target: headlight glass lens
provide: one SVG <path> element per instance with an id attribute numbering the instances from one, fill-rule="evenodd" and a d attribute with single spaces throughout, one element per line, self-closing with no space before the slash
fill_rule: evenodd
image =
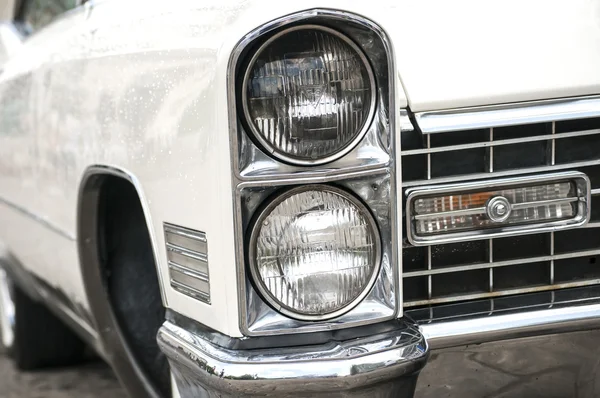
<path id="1" fill-rule="evenodd" d="M 269 204 L 259 217 L 252 232 L 249 254 L 252 274 L 264 297 L 282 313 L 294 318 L 308 320 L 329 319 L 349 310 L 367 294 L 377 275 L 380 259 L 380 237 L 374 220 L 364 205 L 343 190 L 328 186 L 306 186 L 288 191 Z"/>
<path id="2" fill-rule="evenodd" d="M 313 25 L 291 28 L 275 35 L 260 48 L 250 63 L 244 81 L 243 105 L 248 124 L 257 139 L 266 150 L 282 160 L 303 165 L 322 164 L 338 158 L 349 151 L 364 135 L 374 111 L 375 94 L 374 79 L 371 68 L 362 52 L 352 41 L 332 29 Z"/>

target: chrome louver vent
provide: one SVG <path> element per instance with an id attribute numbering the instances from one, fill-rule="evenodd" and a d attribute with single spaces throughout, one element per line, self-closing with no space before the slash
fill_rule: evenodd
<path id="1" fill-rule="evenodd" d="M 403 216 L 406 215 L 406 191 L 411 188 L 433 185 L 512 176 L 531 175 L 571 170 L 585 173 L 591 179 L 591 220 L 586 226 L 567 231 L 553 232 L 416 247 L 409 243 L 404 232 L 403 261 L 404 308 L 408 310 L 419 307 L 492 298 L 496 297 L 600 284 L 600 117 L 589 117 L 572 120 L 561 120 L 528 124 L 480 128 L 471 130 L 446 132 L 442 130 L 424 132 L 407 129 L 403 130 L 401 139 L 402 175 L 404 198 Z"/>
<path id="2" fill-rule="evenodd" d="M 165 239 L 171 286 L 176 290 L 182 293 L 204 302 L 210 304 L 210 289 L 207 250 L 207 238 L 204 232 L 196 231 L 170 224 L 165 223 L 164 227 Z"/>

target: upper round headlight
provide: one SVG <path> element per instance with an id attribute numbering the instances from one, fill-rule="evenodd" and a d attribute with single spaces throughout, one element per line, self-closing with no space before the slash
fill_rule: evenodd
<path id="1" fill-rule="evenodd" d="M 319 320 L 328 319 L 341 315 L 355 306 L 366 296 L 376 279 L 380 265 L 380 242 L 379 231 L 371 214 L 361 202 L 343 190 L 325 185 L 309 185 L 289 190 L 276 198 L 260 213 L 253 227 L 249 245 L 250 270 L 257 287 L 268 302 L 285 315 L 302 320 Z"/>
<path id="2" fill-rule="evenodd" d="M 246 120 L 254 136 L 267 152 L 284 161 L 301 165 L 315 165 L 330 162 L 346 154 L 361 140 L 368 128 L 375 109 L 375 80 L 367 59 L 355 43 L 335 30 L 320 26 L 307 25 L 290 28 L 274 35 L 261 46 L 252 58 L 246 71 L 243 83 L 242 103 Z"/>

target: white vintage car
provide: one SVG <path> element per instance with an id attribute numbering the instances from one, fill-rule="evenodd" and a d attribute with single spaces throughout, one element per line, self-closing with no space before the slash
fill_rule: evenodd
<path id="1" fill-rule="evenodd" d="M 600 309 L 600 0 L 483 2 L 475 0 L 275 1 L 243 0 L 170 1 L 102 0 L 4 0 L 0 33 L 0 321 L 3 343 L 22 370 L 78 362 L 87 344 L 111 365 L 132 397 L 415 397 L 599 396 Z"/>

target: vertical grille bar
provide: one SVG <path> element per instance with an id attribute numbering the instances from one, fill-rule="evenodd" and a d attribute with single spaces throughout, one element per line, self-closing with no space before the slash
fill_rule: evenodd
<path id="1" fill-rule="evenodd" d="M 428 252 L 427 257 L 428 255 L 427 263 L 427 267 L 429 271 L 432 269 L 432 247 L 428 245 Z M 432 297 L 432 274 L 428 275 L 428 298 L 431 299 Z"/>
<path id="2" fill-rule="evenodd" d="M 553 136 L 551 143 L 552 150 L 551 151 L 551 165 L 554 166 L 555 164 L 556 143 L 556 140 Z M 551 125 L 551 134 L 554 136 L 556 133 L 556 122 L 552 122 Z"/>
<path id="3" fill-rule="evenodd" d="M 427 154 L 427 179 L 431 179 L 431 154 L 429 151 Z M 429 245 L 427 256 L 427 264 L 428 270 L 432 270 L 432 249 Z M 428 275 L 428 299 L 432 299 L 432 275 Z M 431 135 L 427 135 L 427 150 L 431 149 Z"/>
<path id="4" fill-rule="evenodd" d="M 489 292 L 493 292 L 494 286 L 494 268 L 490 266 L 488 273 L 489 273 L 488 277 L 489 279 L 488 284 Z M 489 163 L 487 168 L 488 172 L 493 173 L 493 167 L 494 147 L 490 145 L 489 150 Z M 493 240 L 489 238 L 488 251 L 489 251 L 488 256 L 489 263 L 492 264 L 493 262 Z M 490 127 L 489 132 L 489 143 L 493 142 L 494 138 L 494 129 Z"/>
<path id="5" fill-rule="evenodd" d="M 555 272 L 554 267 L 554 259 L 553 257 L 550 261 L 550 284 L 554 284 L 554 276 Z M 550 255 L 554 257 L 555 252 L 554 241 L 554 232 L 550 232 Z"/>
<path id="6" fill-rule="evenodd" d="M 556 149 L 556 140 L 554 137 L 551 140 L 551 165 L 553 166 L 555 165 Z M 554 284 L 555 266 L 553 257 L 550 261 L 550 284 Z M 554 257 L 554 250 L 555 252 L 554 243 L 554 232 L 550 232 L 550 255 Z M 556 122 L 553 121 L 551 124 L 551 133 L 553 137 L 556 133 Z"/>
<path id="7" fill-rule="evenodd" d="M 493 293 L 494 283 L 494 274 L 493 272 L 494 268 L 490 266 L 489 271 L 489 291 Z M 489 239 L 488 252 L 489 250 L 488 259 L 490 264 L 493 264 L 493 239 Z"/>
<path id="8" fill-rule="evenodd" d="M 491 146 L 488 149 L 488 153 L 489 161 L 488 170 L 491 174 L 493 172 L 494 152 L 494 148 L 495 147 Z M 493 142 L 493 138 L 494 130 L 495 129 L 491 128 L 489 130 L 489 143 Z"/>
<path id="9" fill-rule="evenodd" d="M 431 153 L 432 152 L 428 151 L 427 156 L 427 179 L 430 180 L 431 178 Z M 428 134 L 427 137 L 427 149 L 430 150 L 431 148 L 431 135 Z"/>

